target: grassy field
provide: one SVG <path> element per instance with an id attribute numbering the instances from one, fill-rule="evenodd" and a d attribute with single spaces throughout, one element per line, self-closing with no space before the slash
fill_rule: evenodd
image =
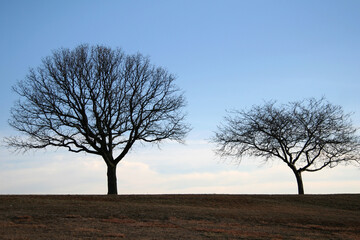
<path id="1" fill-rule="evenodd" d="M 360 239 L 360 194 L 351 195 L 306 195 L 302 196 L 292 195 L 122 195 L 118 196 L 38 195 L 0 195 L 0 239 L 318 239 Z"/>

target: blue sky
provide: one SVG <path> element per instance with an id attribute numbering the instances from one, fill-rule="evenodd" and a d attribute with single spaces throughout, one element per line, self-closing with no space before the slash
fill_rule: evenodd
<path id="1" fill-rule="evenodd" d="M 170 143 L 163 144 L 160 151 L 157 147 L 137 146 L 119 166 L 119 193 L 296 193 L 296 182 L 290 170 L 276 162 L 261 167 L 258 160 L 245 160 L 238 166 L 219 159 L 213 154 L 211 145 L 206 141 L 213 133 L 225 114 L 225 110 L 247 108 L 271 99 L 284 103 L 310 97 L 326 97 L 330 102 L 343 106 L 346 112 L 353 112 L 353 123 L 360 127 L 360 27 L 360 1 L 341 1 L 321 0 L 307 1 L 239 1 L 235 0 L 201 1 L 174 0 L 154 1 L 35 1 L 11 1 L 1 0 L 0 5 L 0 53 L 1 92 L 0 137 L 16 134 L 8 125 L 9 111 L 17 97 L 11 90 L 11 86 L 26 76 L 30 67 L 37 67 L 43 57 L 50 55 L 52 50 L 62 47 L 73 48 L 81 43 L 102 44 L 115 48 L 120 47 L 127 53 L 141 53 L 150 57 L 153 63 L 166 68 L 177 76 L 177 84 L 186 92 L 188 119 L 193 128 L 187 139 L 187 146 Z M 15 155 L 5 148 L 0 147 L 0 193 L 106 193 L 105 165 L 102 160 L 88 155 L 72 154 L 59 150 L 36 151 L 22 155 Z M 360 192 L 360 178 L 359 169 L 354 167 L 340 167 L 304 176 L 305 192 L 320 193 L 347 192 Z"/>

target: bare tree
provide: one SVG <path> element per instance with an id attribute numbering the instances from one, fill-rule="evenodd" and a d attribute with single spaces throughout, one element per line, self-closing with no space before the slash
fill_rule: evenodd
<path id="1" fill-rule="evenodd" d="M 18 82 L 14 89 L 21 97 L 12 109 L 9 124 L 28 137 L 10 137 L 6 139 L 8 145 L 18 150 L 41 149 L 51 146 L 65 148 L 74 153 L 84 152 L 101 156 L 107 165 L 108 194 L 117 194 L 116 166 L 125 156 L 137 141 L 153 143 L 159 143 L 166 139 L 182 142 L 190 127 L 184 123 L 185 114 L 181 112 L 185 104 L 185 100 L 182 92 L 174 84 L 175 77 L 163 68 L 153 66 L 148 59 L 140 54 L 132 55 L 126 55 L 119 49 L 113 50 L 104 46 L 96 46 L 80 45 L 73 50 L 65 49 L 54 51 L 52 55 L 42 60 L 41 66 L 36 69 L 31 69 L 25 80 Z"/>
<path id="2" fill-rule="evenodd" d="M 238 111 L 232 112 L 232 116 L 227 116 L 223 125 L 219 127 L 213 139 L 217 146 L 216 151 L 220 156 L 229 157 L 234 157 L 239 160 L 244 156 L 252 156 L 265 158 L 265 162 L 273 158 L 282 160 L 294 172 L 297 182 L 299 194 L 304 194 L 304 190 L 302 176 L 302 172 L 313 172 L 318 171 L 326 167 L 334 167 L 340 163 L 354 163 L 358 164 L 360 160 L 359 138 L 356 134 L 356 130 L 352 125 L 349 114 L 344 114 L 342 108 L 331 104 L 323 98 L 319 100 L 312 99 L 296 102 L 292 102 L 286 105 L 276 106 L 275 102 L 268 102 L 261 106 L 255 106 L 247 111 Z"/>

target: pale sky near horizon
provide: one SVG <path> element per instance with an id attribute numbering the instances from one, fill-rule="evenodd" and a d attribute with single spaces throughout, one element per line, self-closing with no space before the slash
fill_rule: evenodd
<path id="1" fill-rule="evenodd" d="M 187 101 L 188 122 L 193 128 L 186 140 L 186 146 L 175 143 L 164 143 L 161 148 L 138 145 L 118 166 L 118 193 L 267 193 L 297 193 L 296 182 L 291 170 L 278 161 L 264 165 L 257 159 L 246 159 L 239 165 L 224 161 L 215 156 L 208 141 L 226 113 L 225 109 L 237 109 L 248 108 L 265 100 L 275 100 L 281 103 L 312 97 L 319 98 L 324 96 L 332 103 L 342 106 L 346 112 L 353 112 L 352 119 L 355 125 L 360 127 L 360 1 L 310 0 L 301 1 L 275 0 L 176 0 L 100 1 L 88 0 L 40 1 L 0 0 L 0 69 L 1 87 L 0 138 L 16 134 L 7 124 L 10 109 L 17 97 L 10 89 L 14 84 L 25 77 L 30 67 L 38 67 L 42 58 L 50 55 L 52 51 L 61 47 L 73 48 L 82 43 L 101 44 L 114 48 L 120 47 L 127 53 L 141 53 L 150 57 L 152 63 L 163 67 L 177 76 L 176 84 L 184 90 Z M 23 154 L 15 154 L 0 145 L 0 194 L 25 193 L 51 193 L 68 194 L 84 193 L 102 194 L 107 192 L 105 163 L 95 156 L 69 153 L 62 150 L 51 149 Z M 305 193 L 360 193 L 360 169 L 352 166 L 340 166 L 319 172 L 304 174 Z"/>

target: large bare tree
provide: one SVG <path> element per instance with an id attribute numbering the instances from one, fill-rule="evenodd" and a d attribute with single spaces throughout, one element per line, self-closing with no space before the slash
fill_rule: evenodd
<path id="1" fill-rule="evenodd" d="M 81 45 L 72 50 L 62 49 L 54 51 L 52 55 L 44 59 L 39 67 L 31 70 L 25 79 L 17 84 L 14 89 L 21 97 L 12 109 L 9 124 L 26 136 L 6 138 L 8 145 L 19 150 L 39 149 L 51 146 L 65 148 L 74 153 L 84 152 L 101 156 L 107 165 L 108 189 L 108 194 L 117 194 L 116 166 L 125 156 L 137 141 L 153 143 L 158 143 L 166 139 L 182 142 L 189 129 L 188 125 L 184 123 L 185 114 L 181 111 L 185 105 L 184 95 L 174 83 L 175 77 L 163 68 L 152 65 L 147 57 L 140 54 L 132 55 L 127 55 L 119 49 L 114 50 L 104 46 L 95 46 Z"/>
<path id="2" fill-rule="evenodd" d="M 262 157 L 267 161 L 274 158 L 283 161 L 292 171 L 295 175 L 297 182 L 299 194 L 304 194 L 304 190 L 302 176 L 302 172 L 313 172 L 318 171 L 326 167 L 334 167 L 340 163 L 354 163 L 358 164 L 360 160 L 359 138 L 356 134 L 356 130 L 352 125 L 349 114 L 345 114 L 340 106 L 336 106 L 331 104 L 323 98 L 318 100 L 312 98 L 303 101 L 293 102 L 286 105 L 277 106 L 274 102 L 267 102 L 263 105 L 253 107 L 249 110 L 235 111 L 225 118 L 225 123 L 220 126 L 213 139 L 217 146 L 216 151 L 220 156 L 229 157 L 234 157 L 239 160 L 245 156 L 249 156 Z"/>

